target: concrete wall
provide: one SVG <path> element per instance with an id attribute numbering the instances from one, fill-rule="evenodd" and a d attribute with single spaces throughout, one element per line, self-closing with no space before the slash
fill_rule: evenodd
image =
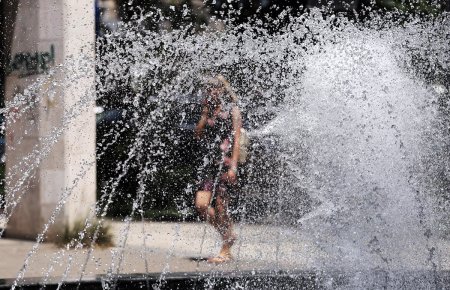
<path id="1" fill-rule="evenodd" d="M 4 93 L 4 83 L 6 75 L 6 67 L 10 57 L 10 52 L 11 42 L 13 37 L 13 33 L 14 25 L 18 3 L 19 0 L 12 0 L 8 1 L 0 1 L 0 52 L 0 91 L 1 103 L 3 103 Z"/>
<path id="2" fill-rule="evenodd" d="M 95 48 L 94 43 L 95 37 L 94 0 L 20 0 L 14 31 L 14 38 L 11 49 L 12 66 L 6 80 L 6 100 L 11 101 L 17 93 L 23 93 L 28 99 L 26 103 L 14 107 L 10 110 L 20 112 L 29 104 L 36 100 L 35 105 L 21 116 L 7 123 L 6 147 L 7 193 L 7 213 L 13 212 L 5 233 L 12 237 L 35 238 L 58 208 L 62 200 L 61 209 L 55 220 L 55 225 L 49 233 L 48 238 L 52 240 L 57 229 L 85 218 L 96 200 L 95 187 L 95 146 L 94 79 L 95 67 L 92 61 L 82 67 L 82 73 L 78 76 L 77 65 L 69 64 L 82 57 L 94 59 Z M 22 61 L 28 57 L 37 57 L 46 64 L 37 66 Z M 70 71 L 57 68 L 58 72 L 44 82 L 39 81 L 48 77 L 48 72 L 61 64 Z M 29 168 L 33 168 L 25 186 L 18 186 Z M 41 82 L 35 91 L 30 88 L 35 82 Z M 88 100 L 83 101 L 80 107 L 75 106 L 83 98 Z M 62 194 L 70 195 L 66 200 Z M 58 130 L 63 132 L 59 137 Z"/>

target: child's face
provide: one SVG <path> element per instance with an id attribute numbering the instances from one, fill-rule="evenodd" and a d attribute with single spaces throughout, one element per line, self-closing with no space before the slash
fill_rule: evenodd
<path id="1" fill-rule="evenodd" d="M 224 91 L 224 89 L 220 87 L 211 87 L 207 89 L 208 94 L 214 102 L 215 101 L 220 101 L 220 98 Z"/>

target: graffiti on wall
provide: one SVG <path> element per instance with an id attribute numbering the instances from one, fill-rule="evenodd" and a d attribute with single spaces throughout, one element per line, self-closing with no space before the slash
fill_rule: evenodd
<path id="1" fill-rule="evenodd" d="M 24 77 L 32 75 L 42 74 L 47 72 L 51 66 L 55 66 L 55 52 L 54 45 L 52 44 L 49 51 L 39 52 L 21 52 L 14 55 L 11 59 L 9 67 L 9 73 L 18 73 L 18 77 Z"/>

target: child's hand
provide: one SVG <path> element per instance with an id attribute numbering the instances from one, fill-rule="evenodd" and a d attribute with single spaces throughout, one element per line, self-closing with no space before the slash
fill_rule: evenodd
<path id="1" fill-rule="evenodd" d="M 237 180 L 237 175 L 235 171 L 236 170 L 230 169 L 228 171 L 221 176 L 221 179 L 226 182 L 231 184 L 235 184 Z"/>

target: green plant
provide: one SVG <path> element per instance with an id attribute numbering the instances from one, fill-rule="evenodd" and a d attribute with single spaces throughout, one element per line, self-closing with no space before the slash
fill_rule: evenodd
<path id="1" fill-rule="evenodd" d="M 111 232 L 111 226 L 102 222 L 97 221 L 97 220 L 86 223 L 82 220 L 75 222 L 73 226 L 65 225 L 57 235 L 56 244 L 61 247 L 66 247 L 70 248 L 79 247 L 88 247 L 93 246 L 106 247 L 110 247 L 114 246 L 112 239 L 114 238 Z M 94 236 L 97 231 L 97 236 L 94 242 Z"/>

